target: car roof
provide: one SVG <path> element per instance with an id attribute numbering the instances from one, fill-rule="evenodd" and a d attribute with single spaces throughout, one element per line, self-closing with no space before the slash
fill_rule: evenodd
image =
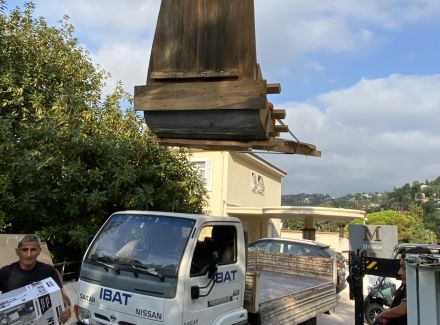
<path id="1" fill-rule="evenodd" d="M 401 243 L 397 245 L 396 245 L 394 249 L 395 252 L 402 252 L 411 248 L 418 247 L 423 247 L 427 248 L 431 250 L 440 250 L 440 245 L 434 244 L 429 244 L 411 243 Z"/>
<path id="2" fill-rule="evenodd" d="M 263 238 L 256 240 L 253 242 L 249 244 L 251 244 L 262 241 L 275 241 L 292 243 L 305 244 L 305 245 L 316 246 L 323 248 L 329 248 L 329 245 L 315 241 L 306 239 L 297 239 L 279 238 Z"/>

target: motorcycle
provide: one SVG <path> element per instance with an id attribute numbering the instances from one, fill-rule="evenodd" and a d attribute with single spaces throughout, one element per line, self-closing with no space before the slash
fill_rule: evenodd
<path id="1" fill-rule="evenodd" d="M 365 320 L 369 325 L 373 325 L 375 320 L 376 316 L 383 311 L 386 307 L 390 307 L 393 299 L 394 294 L 396 290 L 396 285 L 386 280 L 386 278 L 379 278 L 376 284 L 368 288 L 368 294 L 364 301 L 364 316 Z"/>

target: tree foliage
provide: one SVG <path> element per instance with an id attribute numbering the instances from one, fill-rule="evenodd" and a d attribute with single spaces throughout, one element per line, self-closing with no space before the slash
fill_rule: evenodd
<path id="1" fill-rule="evenodd" d="M 89 56 L 80 46 L 74 35 L 74 29 L 65 16 L 59 27 L 48 26 L 44 18 L 34 18 L 34 4 L 28 3 L 22 8 L 16 8 L 7 13 L 2 5 L 0 12 L 0 231 L 6 233 L 20 233 L 39 232 L 49 244 L 56 258 L 79 258 L 91 236 L 112 212 L 127 209 L 161 210 L 202 213 L 205 205 L 205 191 L 203 182 L 186 158 L 185 152 L 180 150 L 171 151 L 154 143 L 151 135 L 142 121 L 131 108 L 121 110 L 120 102 L 130 100 L 120 85 L 109 95 L 102 99 L 102 90 L 107 74 L 93 65 Z M 0 6 L 6 2 L 0 0 Z"/>
<path id="2" fill-rule="evenodd" d="M 284 195 L 282 198 L 283 205 L 290 205 L 321 206 L 364 210 L 368 213 L 380 212 L 391 210 L 396 212 L 400 215 L 409 215 L 415 218 L 421 228 L 412 236 L 417 239 L 429 238 L 428 242 L 436 242 L 440 240 L 440 177 L 432 181 L 426 181 L 422 183 L 418 181 L 414 181 L 411 185 L 408 183 L 401 187 L 398 187 L 389 192 L 363 193 L 349 194 L 337 198 L 321 194 L 296 194 Z M 329 229 L 329 226 L 335 227 L 338 223 L 316 224 L 316 228 Z M 294 223 L 285 222 L 285 226 L 291 228 L 298 227 Z M 425 233 L 419 237 L 420 233 Z"/>
<path id="3" fill-rule="evenodd" d="M 369 213 L 365 214 L 366 224 L 379 225 L 396 225 L 398 229 L 398 241 L 401 242 L 426 243 L 434 243 L 437 239 L 433 232 L 424 228 L 423 222 L 420 217 L 409 214 L 403 215 L 397 211 L 389 210 L 379 212 Z M 359 220 L 355 220 L 350 224 L 359 224 L 363 222 Z M 349 225 L 346 225 L 344 229 L 344 233 L 347 234 Z"/>

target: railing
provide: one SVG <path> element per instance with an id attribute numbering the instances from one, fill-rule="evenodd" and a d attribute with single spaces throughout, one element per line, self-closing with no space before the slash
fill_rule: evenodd
<path id="1" fill-rule="evenodd" d="M 62 261 L 64 262 L 55 263 L 54 266 L 59 272 L 62 280 L 64 281 L 62 282 L 77 279 L 79 272 L 79 262 L 77 261 Z"/>

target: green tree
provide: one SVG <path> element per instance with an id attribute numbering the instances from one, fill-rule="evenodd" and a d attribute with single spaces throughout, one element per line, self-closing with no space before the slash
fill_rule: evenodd
<path id="1" fill-rule="evenodd" d="M 423 223 L 424 215 L 424 210 L 422 206 L 418 203 L 411 203 L 408 208 L 408 214 L 415 218 L 417 220 Z"/>
<path id="2" fill-rule="evenodd" d="M 293 230 L 302 230 L 304 227 L 304 221 L 295 219 L 283 219 L 283 228 Z"/>
<path id="3" fill-rule="evenodd" d="M 93 65 L 89 56 L 79 45 L 72 26 L 65 17 L 59 27 L 49 27 L 44 18 L 33 18 L 34 6 L 31 2 L 6 14 L 5 0 L 0 1 L 0 231 L 6 233 L 19 233 L 38 232 L 47 240 L 56 259 L 80 257 L 90 237 L 112 212 L 127 209 L 165 210 L 172 211 L 202 213 L 205 205 L 205 191 L 203 182 L 187 160 L 185 151 L 168 149 L 157 145 L 142 119 L 130 108 L 122 110 L 119 103 L 131 101 L 120 85 L 103 100 L 101 94 L 107 74 Z"/>
<path id="4" fill-rule="evenodd" d="M 389 200 L 389 208 L 391 208 L 394 210 L 399 211 L 403 211 L 407 210 L 408 206 L 414 201 L 413 192 L 411 187 L 408 183 L 403 186 L 404 187 L 399 188 L 395 188 L 393 191 L 388 194 Z"/>
<path id="5" fill-rule="evenodd" d="M 422 220 L 409 214 L 405 215 L 401 215 L 398 211 L 388 210 L 380 212 L 370 213 L 365 214 L 366 224 L 379 225 L 396 225 L 398 228 L 398 238 L 399 242 L 429 243 L 436 242 L 435 233 L 425 229 Z M 352 224 L 359 224 L 363 222 L 357 220 L 350 223 Z M 348 233 L 348 225 L 345 226 L 344 232 Z M 417 210 L 419 208 L 415 207 L 413 208 Z"/>

